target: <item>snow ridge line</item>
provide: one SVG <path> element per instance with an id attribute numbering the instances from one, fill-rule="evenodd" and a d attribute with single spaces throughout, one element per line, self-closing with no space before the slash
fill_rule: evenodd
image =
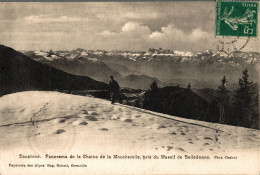
<path id="1" fill-rule="evenodd" d="M 48 101 L 45 105 L 44 104 L 42 108 L 40 108 L 40 110 L 33 114 L 33 116 L 31 118 L 32 125 L 34 126 L 34 124 L 33 117 L 34 117 L 39 113 L 44 110 L 49 103 Z M 38 128 L 37 125 L 36 127 Z"/>
<path id="2" fill-rule="evenodd" d="M 57 117 L 45 119 L 40 120 L 36 120 L 33 122 L 37 123 L 42 122 L 49 121 L 60 118 L 68 119 L 69 118 L 81 118 L 76 116 L 75 116 L 71 115 L 73 116 L 67 116 Z M 5 127 L 15 125 L 19 125 L 31 123 L 31 121 L 26 121 L 24 122 L 17 123 L 13 123 L 2 125 L 0 125 L 0 127 Z"/>
<path id="3" fill-rule="evenodd" d="M 115 104 L 118 105 L 134 110 L 148 114 L 157 116 L 158 117 L 159 117 L 172 120 L 179 122 L 185 123 L 187 124 L 194 125 L 210 129 L 215 130 L 217 132 L 226 132 L 219 129 L 213 128 L 207 126 L 194 123 L 190 123 L 190 122 L 183 121 L 173 118 L 171 118 L 173 117 L 166 114 L 168 116 L 163 116 L 156 113 L 157 112 L 150 111 L 143 109 L 142 109 L 135 107 L 124 105 L 119 103 Z"/>

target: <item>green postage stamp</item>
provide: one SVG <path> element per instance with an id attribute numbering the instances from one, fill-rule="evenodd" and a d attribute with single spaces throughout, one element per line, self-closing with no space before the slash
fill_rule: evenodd
<path id="1" fill-rule="evenodd" d="M 216 12 L 216 35 L 219 36 L 242 36 L 253 37 L 257 37 L 258 28 L 257 30 L 258 23 L 257 19 L 258 15 L 258 2 L 249 2 L 243 1 L 245 2 L 227 1 L 217 1 Z"/>

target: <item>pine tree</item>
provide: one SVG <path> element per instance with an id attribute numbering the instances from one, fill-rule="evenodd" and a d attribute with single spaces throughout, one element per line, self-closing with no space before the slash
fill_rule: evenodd
<path id="1" fill-rule="evenodd" d="M 235 92 L 235 100 L 234 104 L 235 108 L 235 116 L 237 120 L 237 124 L 241 126 L 251 127 L 249 126 L 253 123 L 252 118 L 253 106 L 252 108 L 254 98 L 254 94 L 255 93 L 251 92 L 251 86 L 253 82 L 250 82 L 249 79 L 248 70 L 246 69 L 242 72 L 243 74 L 242 78 L 239 78 L 239 87 Z"/>
<path id="2" fill-rule="evenodd" d="M 225 123 L 224 120 L 225 122 L 225 118 L 227 111 L 228 106 L 229 108 L 229 97 L 230 99 L 229 93 L 231 93 L 227 90 L 226 86 L 228 81 L 227 80 L 225 76 L 224 76 L 222 80 L 221 78 L 221 85 L 218 87 L 217 92 L 218 96 L 217 94 L 217 99 L 219 111 L 219 123 Z"/>
<path id="3" fill-rule="evenodd" d="M 150 88 L 145 94 L 144 98 L 144 102 L 143 106 L 146 110 L 147 109 L 151 110 L 156 111 L 158 106 L 157 103 L 158 105 L 158 95 L 157 93 L 159 89 L 156 82 L 154 80 L 153 82 L 150 86 Z"/>
<path id="4" fill-rule="evenodd" d="M 158 105 L 158 93 L 157 93 L 159 88 L 158 87 L 157 83 L 155 81 L 151 84 L 150 88 L 151 92 L 151 107 L 152 109 L 150 110 L 157 111 Z"/>
<path id="5" fill-rule="evenodd" d="M 135 99 L 133 106 L 140 108 L 140 100 L 138 98 L 136 101 Z"/>
<path id="6" fill-rule="evenodd" d="M 54 53 L 50 48 L 50 52 L 49 50 L 47 57 L 51 57 Z"/>
<path id="7" fill-rule="evenodd" d="M 155 92 L 153 93 L 157 92 L 158 88 L 159 89 L 157 84 L 154 80 L 153 82 L 150 86 L 150 88 L 151 92 Z"/>
<path id="8" fill-rule="evenodd" d="M 189 89 L 190 91 L 191 87 L 190 81 L 187 87 L 188 91 Z"/>
<path id="9" fill-rule="evenodd" d="M 126 105 L 130 105 L 130 103 L 128 99 L 126 99 Z"/>

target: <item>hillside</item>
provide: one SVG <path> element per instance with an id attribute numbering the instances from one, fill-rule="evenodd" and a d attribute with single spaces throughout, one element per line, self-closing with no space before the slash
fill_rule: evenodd
<path id="1" fill-rule="evenodd" d="M 213 102 L 212 101 L 217 94 L 217 90 L 208 88 L 204 88 L 206 89 L 194 89 L 193 91 L 197 94 L 204 99 L 209 102 Z"/>
<path id="2" fill-rule="evenodd" d="M 209 103 L 201 97 L 192 91 L 187 89 L 176 86 L 174 87 L 168 87 L 160 88 L 156 90 L 150 90 L 144 93 L 143 106 L 146 109 L 162 113 L 193 119 L 199 120 L 210 121 L 210 118 L 208 114 L 208 107 Z"/>
<path id="3" fill-rule="evenodd" d="M 32 90 L 72 90 L 95 89 L 107 89 L 109 85 L 94 80 L 88 77 L 79 76 L 73 75 L 43 64 L 39 63 L 20 53 L 6 46 L 0 45 L 0 95 L 19 91 Z"/>
<path id="4" fill-rule="evenodd" d="M 181 118 L 117 104 L 111 105 L 109 101 L 95 98 L 79 96 L 54 92 L 30 91 L 6 95 L 0 98 L 0 145 L 1 151 L 0 162 L 1 174 L 16 174 L 18 169 L 7 165 L 12 164 L 26 164 L 30 163 L 37 164 L 64 164 L 70 166 L 74 164 L 85 164 L 89 167 L 74 168 L 70 167 L 52 168 L 37 167 L 22 169 L 24 174 L 49 174 L 60 171 L 76 174 L 95 173 L 97 169 L 101 172 L 114 172 L 111 174 L 144 174 L 152 169 L 154 174 L 169 174 L 181 172 L 186 173 L 197 173 L 207 165 L 208 169 L 204 169 L 207 174 L 230 174 L 228 169 L 216 168 L 228 164 L 232 169 L 232 173 L 241 174 L 255 174 L 259 171 L 258 167 L 260 132 L 256 130 L 240 127 L 224 125 Z M 80 159 L 62 158 L 45 158 L 45 154 L 55 156 L 86 155 Z M 42 159 L 19 158 L 18 154 L 29 155 L 40 155 Z M 184 158 L 184 156 L 210 156 L 210 159 L 203 160 Z M 161 155 L 169 156 L 178 155 L 183 156 L 183 159 L 162 159 Z M 124 159 L 123 156 L 136 156 L 140 156 L 141 160 Z M 113 159 L 99 159 L 100 155 L 111 155 Z M 159 156 L 158 160 L 152 159 L 143 159 L 143 156 L 155 156 Z M 234 156 L 235 160 L 228 159 L 224 156 Z M 224 159 L 214 159 L 214 156 L 222 156 Z M 114 159 L 112 155 L 117 155 L 123 158 Z M 97 160 L 85 156 L 98 156 Z M 131 164 L 131 169 L 124 165 Z"/>

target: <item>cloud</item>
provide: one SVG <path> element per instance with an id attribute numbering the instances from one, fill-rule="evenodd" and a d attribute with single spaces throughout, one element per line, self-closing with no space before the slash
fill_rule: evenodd
<path id="1" fill-rule="evenodd" d="M 40 23 L 58 22 L 78 22 L 87 20 L 87 18 L 70 17 L 66 16 L 55 17 L 48 15 L 40 15 L 36 16 L 32 15 L 33 16 L 28 16 L 24 18 L 25 20 L 29 22 Z"/>
<path id="2" fill-rule="evenodd" d="M 185 51 L 196 51 L 208 49 L 210 47 L 212 47 L 211 44 L 213 45 L 213 40 L 211 39 L 215 37 L 213 36 L 212 36 L 207 32 L 199 28 L 194 29 L 189 32 L 185 32 L 182 30 L 176 27 L 172 24 L 170 24 L 165 27 L 161 27 L 161 30 L 159 31 L 152 32 L 149 36 L 149 38 L 148 43 L 152 43 L 152 46 L 163 47 Z"/>
<path id="3" fill-rule="evenodd" d="M 152 32 L 149 36 L 150 39 L 155 40 L 161 41 L 164 40 L 166 41 L 171 39 L 171 38 L 178 41 L 193 42 L 202 39 L 203 39 L 210 35 L 207 32 L 203 31 L 199 28 L 197 28 L 193 29 L 190 33 L 183 32 L 183 31 L 175 27 L 174 25 L 170 24 L 166 27 L 161 27 L 161 31 L 160 32 L 158 31 Z"/>
<path id="4" fill-rule="evenodd" d="M 166 27 L 161 27 L 161 32 L 157 31 L 154 32 L 149 35 L 150 38 L 153 39 L 161 39 L 166 37 L 166 38 L 170 36 L 173 37 L 171 36 L 175 36 L 179 37 L 184 35 L 183 31 L 181 31 L 181 30 L 174 27 L 174 25 L 169 25 Z"/>
<path id="5" fill-rule="evenodd" d="M 104 37 L 112 37 L 118 34 L 116 32 L 112 32 L 108 30 L 105 30 L 99 33 L 99 34 Z"/>
<path id="6" fill-rule="evenodd" d="M 133 38 L 144 36 L 147 37 L 151 32 L 150 28 L 148 26 L 140 24 L 141 23 L 130 21 L 132 22 L 127 22 L 122 26 L 121 31 L 117 32 L 109 31 L 110 30 L 105 30 L 101 32 L 99 32 L 99 36 L 100 35 L 104 37 L 117 37 L 130 38 L 128 39 Z"/>
<path id="7" fill-rule="evenodd" d="M 104 30 L 99 34 L 104 37 L 111 37 L 107 42 L 113 43 L 115 41 L 117 45 L 128 48 L 131 50 L 142 50 L 147 49 L 150 47 L 156 48 L 160 47 L 167 48 L 183 50 L 189 51 L 198 50 L 202 48 L 206 48 L 208 43 L 209 43 L 208 39 L 210 36 L 208 33 L 199 28 L 196 28 L 189 32 L 185 32 L 172 24 L 162 27 L 160 31 L 151 31 L 150 27 L 147 25 L 132 21 L 123 24 L 120 31 L 116 32 L 112 32 L 108 30 Z"/>
<path id="8" fill-rule="evenodd" d="M 123 25 L 121 31 L 122 29 L 121 35 L 125 35 L 129 37 L 135 38 L 136 37 L 143 37 L 141 38 L 147 37 L 151 32 L 151 28 L 150 30 L 149 26 L 144 25 L 137 22 L 131 22 L 133 21 L 129 22 L 128 22 Z"/>
<path id="9" fill-rule="evenodd" d="M 156 31 L 152 33 L 148 36 L 151 38 L 162 38 L 163 37 L 163 33 Z"/>
<path id="10" fill-rule="evenodd" d="M 209 33 L 204 31 L 199 28 L 195 28 L 197 29 L 194 29 L 190 35 L 190 38 L 193 38 L 195 40 L 205 38 L 206 39 L 209 35 Z"/>
<path id="11" fill-rule="evenodd" d="M 130 32 L 139 30 L 143 30 L 144 29 L 145 30 L 149 28 L 145 26 L 143 26 L 140 24 L 136 22 L 127 22 L 127 24 L 126 22 L 122 28 L 122 31 L 125 32 Z"/>

